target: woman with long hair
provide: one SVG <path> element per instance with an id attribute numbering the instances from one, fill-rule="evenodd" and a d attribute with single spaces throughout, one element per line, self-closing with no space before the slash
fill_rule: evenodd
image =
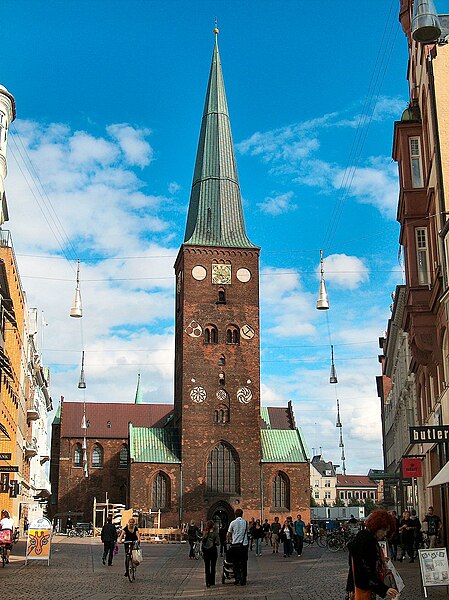
<path id="1" fill-rule="evenodd" d="M 398 594 L 397 590 L 389 587 L 384 583 L 385 571 L 383 555 L 378 542 L 395 533 L 396 523 L 393 516 L 384 510 L 380 509 L 372 512 L 366 520 L 364 530 L 360 531 L 348 546 L 350 554 L 350 565 L 346 590 L 352 600 L 375 600 L 376 594 L 382 598 L 395 598 Z"/>
<path id="2" fill-rule="evenodd" d="M 202 549 L 205 568 L 206 587 L 215 586 L 216 565 L 218 554 L 217 548 L 220 546 L 220 540 L 216 525 L 213 520 L 208 520 L 203 532 L 202 543 Z"/>

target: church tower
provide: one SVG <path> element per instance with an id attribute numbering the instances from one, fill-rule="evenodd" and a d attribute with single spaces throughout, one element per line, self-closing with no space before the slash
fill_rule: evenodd
<path id="1" fill-rule="evenodd" d="M 182 468 L 182 510 L 196 518 L 232 518 L 236 507 L 252 512 L 260 509 L 261 461 L 260 403 L 259 263 L 259 248 L 249 240 L 246 233 L 233 143 L 217 39 L 218 30 L 215 30 L 215 42 L 197 152 L 184 241 L 179 251 L 175 266 L 176 281 L 174 426 L 180 433 Z"/>

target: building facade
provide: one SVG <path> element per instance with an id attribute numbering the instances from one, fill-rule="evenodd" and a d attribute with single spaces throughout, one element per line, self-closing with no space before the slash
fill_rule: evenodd
<path id="1" fill-rule="evenodd" d="M 334 506 L 337 496 L 337 475 L 336 470 L 337 466 L 330 461 L 325 461 L 321 455 L 316 455 L 312 457 L 310 465 L 310 482 L 311 496 L 316 505 L 321 506 L 325 505 L 330 506 Z"/>
<path id="2" fill-rule="evenodd" d="M 339 499 L 345 506 L 349 506 L 354 502 L 362 504 L 367 500 L 372 500 L 376 505 L 378 501 L 378 485 L 367 476 L 359 475 L 344 475 L 338 474 L 337 479 L 336 492 Z"/>

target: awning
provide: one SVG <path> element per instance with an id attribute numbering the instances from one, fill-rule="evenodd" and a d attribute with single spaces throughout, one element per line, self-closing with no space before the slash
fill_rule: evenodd
<path id="1" fill-rule="evenodd" d="M 426 487 L 432 487 L 449 483 L 449 462 L 447 462 L 444 466 L 437 474 L 429 483 Z"/>

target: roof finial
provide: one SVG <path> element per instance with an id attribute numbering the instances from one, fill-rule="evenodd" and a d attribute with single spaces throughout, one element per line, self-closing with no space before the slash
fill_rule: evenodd
<path id="1" fill-rule="evenodd" d="M 218 25 L 218 19 L 219 18 L 215 17 L 215 22 L 214 33 L 217 38 L 219 32 Z"/>

